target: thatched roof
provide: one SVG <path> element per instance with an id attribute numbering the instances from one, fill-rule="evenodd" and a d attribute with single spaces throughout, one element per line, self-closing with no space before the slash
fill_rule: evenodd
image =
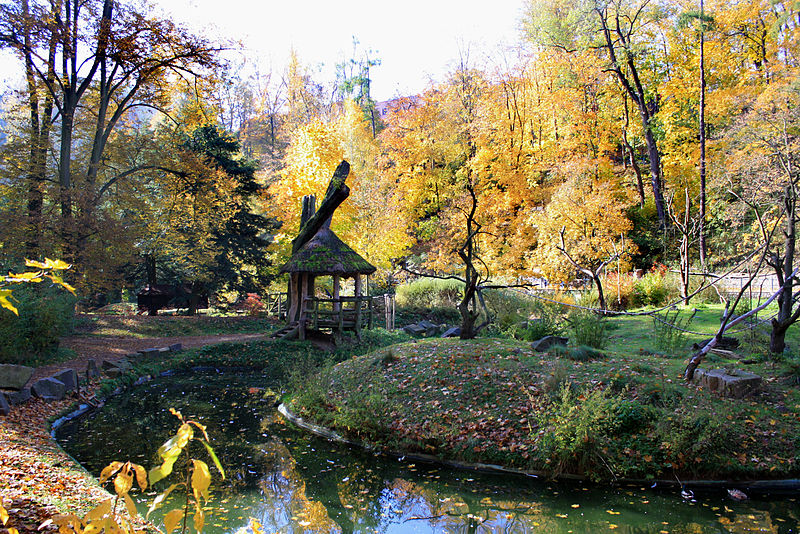
<path id="1" fill-rule="evenodd" d="M 327 227 L 322 227 L 314 237 L 302 246 L 280 270 L 281 273 L 307 272 L 316 275 L 334 275 L 351 276 L 357 274 L 372 274 L 377 269 L 359 255 L 343 242 Z"/>

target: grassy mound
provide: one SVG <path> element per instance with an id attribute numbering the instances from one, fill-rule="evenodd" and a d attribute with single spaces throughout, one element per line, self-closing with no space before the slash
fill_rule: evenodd
<path id="1" fill-rule="evenodd" d="M 436 339 L 395 345 L 335 365 L 313 379 L 287 403 L 294 413 L 344 434 L 392 450 L 426 453 L 458 461 L 494 463 L 524 469 L 585 475 L 597 480 L 628 478 L 790 478 L 800 476 L 800 395 L 795 387 L 770 380 L 758 399 L 725 399 L 680 380 L 683 359 L 645 353 L 629 356 L 610 351 L 590 352 L 586 348 L 535 354 L 526 343 L 496 339 L 482 339 L 469 341 Z"/>

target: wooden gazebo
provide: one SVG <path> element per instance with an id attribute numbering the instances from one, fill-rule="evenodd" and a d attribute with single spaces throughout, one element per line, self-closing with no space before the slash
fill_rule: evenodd
<path id="1" fill-rule="evenodd" d="M 324 200 L 317 212 L 315 196 L 303 196 L 300 232 L 293 242 L 293 252 L 289 261 L 281 267 L 280 272 L 289 274 L 287 325 L 278 335 L 284 338 L 298 337 L 305 340 L 307 328 L 316 331 L 329 330 L 336 336 L 347 330 L 355 331 L 358 336 L 363 326 L 372 327 L 372 303 L 369 296 L 363 294 L 363 277 L 375 272 L 376 268 L 338 238 L 330 228 L 331 219 L 335 210 L 349 195 L 349 190 L 344 182 L 349 172 L 349 164 L 343 160 L 334 174 Z M 315 279 L 321 276 L 331 276 L 333 280 L 333 298 L 318 298 L 315 293 Z M 341 281 L 348 278 L 354 278 L 354 295 L 349 297 L 340 296 Z"/>

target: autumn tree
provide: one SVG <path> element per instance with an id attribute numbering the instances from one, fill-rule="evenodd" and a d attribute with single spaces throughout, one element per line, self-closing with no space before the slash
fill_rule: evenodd
<path id="1" fill-rule="evenodd" d="M 660 54 L 652 45 L 659 40 L 658 25 L 666 13 L 648 2 L 631 2 L 624 0 L 594 3 L 580 0 L 567 0 L 557 3 L 536 1 L 531 2 L 526 20 L 526 27 L 529 38 L 537 45 L 570 53 L 594 51 L 598 58 L 605 60 L 605 69 L 615 77 L 624 95 L 632 101 L 638 111 L 642 133 L 645 139 L 653 196 L 660 225 L 665 228 L 667 220 L 664 204 L 661 156 L 656 137 L 656 117 L 659 106 L 658 89 L 659 73 L 647 70 L 658 63 L 647 59 Z M 653 79 L 651 85 L 647 84 L 648 79 Z"/>
<path id="2" fill-rule="evenodd" d="M 2 5 L 3 44 L 17 52 L 22 59 L 27 73 L 32 133 L 34 137 L 31 168 L 40 168 L 41 151 L 49 138 L 50 122 L 58 121 L 59 134 L 57 174 L 62 234 L 67 257 L 81 259 L 88 239 L 92 234 L 94 214 L 108 183 L 121 179 L 120 175 L 104 176 L 103 157 L 111 135 L 125 115 L 138 108 L 160 106 L 169 76 L 193 76 L 192 70 L 214 66 L 217 47 L 167 21 L 153 17 L 147 11 L 131 4 L 102 0 L 31 3 L 27 0 Z M 75 171 L 76 127 L 86 109 L 92 109 L 93 130 L 85 141 L 90 149 L 79 159 L 84 169 L 80 174 Z M 34 112 L 42 98 L 44 115 L 34 127 Z M 29 215 L 37 217 L 39 199 L 33 199 Z M 39 171 L 32 173 L 32 183 L 36 182 Z M 47 117 L 51 105 L 55 115 Z"/>
<path id="3" fill-rule="evenodd" d="M 728 170 L 735 192 L 745 204 L 741 209 L 760 213 L 756 221 L 750 220 L 750 232 L 756 242 L 766 242 L 773 226 L 782 225 L 783 241 L 772 244 L 766 260 L 782 288 L 777 298 L 778 312 L 771 322 L 770 352 L 782 353 L 785 347 L 786 330 L 800 319 L 800 311 L 794 290 L 799 284 L 796 278 L 790 278 L 796 268 L 797 225 L 800 218 L 798 189 L 800 182 L 800 83 L 795 79 L 783 84 L 773 84 L 754 101 L 751 109 L 731 132 L 735 137 L 731 157 L 735 164 Z"/>
<path id="4" fill-rule="evenodd" d="M 625 241 L 625 235 L 632 229 L 632 223 L 626 216 L 626 210 L 631 201 L 612 179 L 586 180 L 576 177 L 561 186 L 543 212 L 534 215 L 531 221 L 537 231 L 538 245 L 535 252 L 542 272 L 550 281 L 571 281 L 576 270 L 589 278 L 597 290 L 600 309 L 607 309 L 602 283 L 603 270 L 612 262 L 621 259 L 627 264 L 636 250 L 633 244 Z"/>
<path id="5" fill-rule="evenodd" d="M 196 296 L 213 291 L 231 291 L 239 294 L 260 291 L 272 280 L 270 240 L 277 222 L 258 213 L 256 203 L 262 190 L 255 178 L 256 163 L 241 156 L 239 142 L 213 125 L 200 126 L 188 135 L 178 135 L 171 157 L 158 169 L 152 171 L 154 181 L 149 188 L 153 196 L 152 219 L 145 221 L 146 231 L 141 241 L 141 253 L 153 256 L 174 281 L 192 286 L 190 312 L 196 309 Z"/>

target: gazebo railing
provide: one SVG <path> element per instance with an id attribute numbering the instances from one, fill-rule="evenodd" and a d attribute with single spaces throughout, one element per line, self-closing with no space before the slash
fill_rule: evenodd
<path id="1" fill-rule="evenodd" d="M 323 328 L 330 328 L 336 331 L 351 330 L 358 332 L 365 326 L 369 329 L 373 329 L 375 312 L 374 298 L 366 296 L 352 297 L 341 297 L 337 298 L 305 297 L 300 324 L 317 330 Z"/>

